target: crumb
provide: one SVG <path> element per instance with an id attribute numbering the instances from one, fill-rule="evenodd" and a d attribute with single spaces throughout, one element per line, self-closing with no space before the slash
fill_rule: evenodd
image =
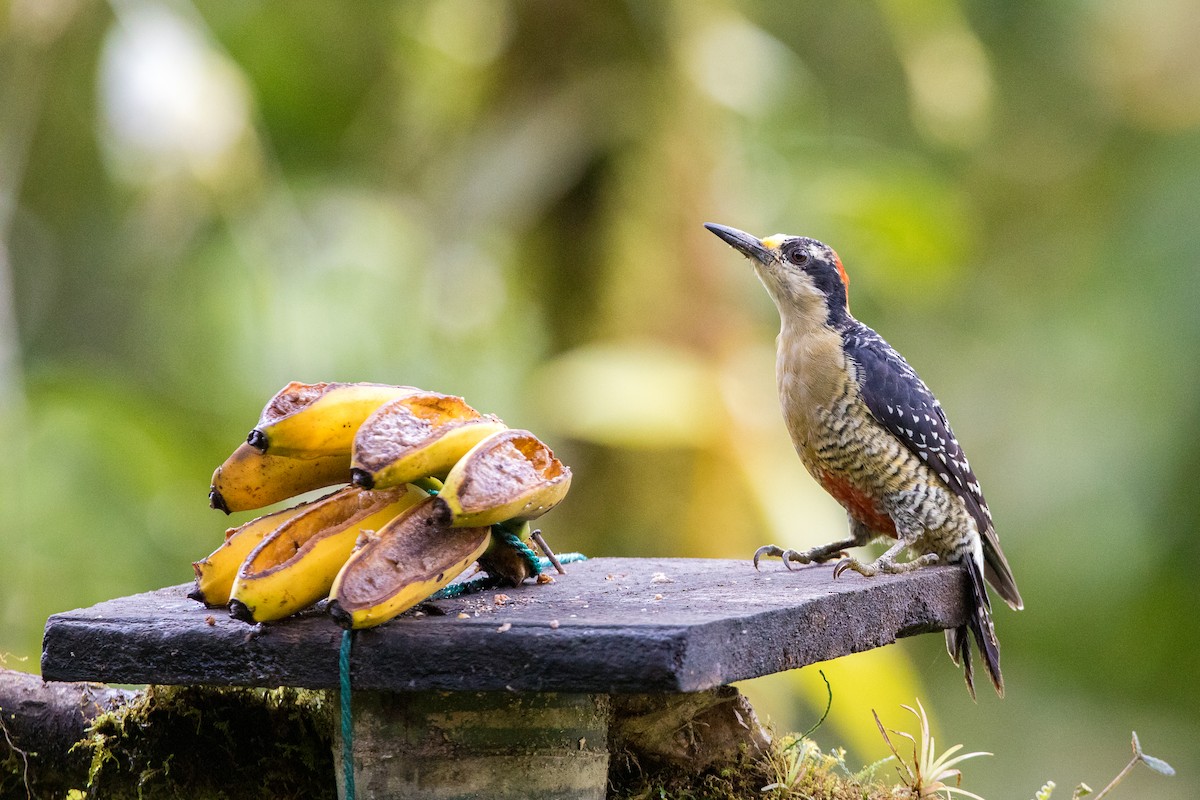
<path id="1" fill-rule="evenodd" d="M 555 579 L 547 573 L 539 573 L 536 579 L 537 584 L 542 585 L 554 583 Z"/>
<path id="2" fill-rule="evenodd" d="M 674 583 L 673 579 L 669 578 L 664 572 L 655 572 L 650 579 L 652 583 Z"/>
<path id="3" fill-rule="evenodd" d="M 656 601 L 660 601 L 663 599 L 663 595 L 661 593 L 659 594 L 655 594 L 653 599 Z"/>
<path id="4" fill-rule="evenodd" d="M 501 593 L 494 595 L 493 604 L 498 606 L 507 603 L 510 599 L 508 595 Z"/>
<path id="5" fill-rule="evenodd" d="M 207 615 L 204 620 L 206 625 L 211 626 L 215 626 L 216 622 L 215 617 L 211 615 Z"/>
<path id="6" fill-rule="evenodd" d="M 497 632 L 503 633 L 511 629 L 512 624 L 506 622 L 497 628 Z"/>
<path id="7" fill-rule="evenodd" d="M 559 620 L 555 619 L 551 619 L 548 626 L 552 629 L 557 629 L 560 625 Z"/>
<path id="8" fill-rule="evenodd" d="M 465 612 L 459 612 L 456 618 L 459 619 L 467 619 L 471 616 Z"/>

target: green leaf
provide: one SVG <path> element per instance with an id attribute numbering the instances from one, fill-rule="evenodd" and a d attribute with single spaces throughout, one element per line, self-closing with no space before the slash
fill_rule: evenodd
<path id="1" fill-rule="evenodd" d="M 1146 766 L 1163 775 L 1172 776 L 1175 774 L 1175 770 L 1166 762 L 1157 758 L 1142 754 L 1140 759 Z"/>
<path id="2" fill-rule="evenodd" d="M 1132 739 L 1132 747 L 1136 758 L 1144 763 L 1146 766 L 1159 773 L 1166 776 L 1173 776 L 1175 772 L 1174 768 L 1161 759 L 1146 755 L 1141 748 L 1140 742 L 1135 731 L 1131 733 Z"/>

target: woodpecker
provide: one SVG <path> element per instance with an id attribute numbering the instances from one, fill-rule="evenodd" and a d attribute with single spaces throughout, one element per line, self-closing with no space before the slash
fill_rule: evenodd
<path id="1" fill-rule="evenodd" d="M 904 358 L 873 330 L 854 318 L 848 308 L 848 277 L 836 252 L 812 238 L 779 234 L 763 239 L 730 227 L 709 223 L 705 227 L 747 257 L 776 305 L 782 321 L 777 343 L 777 383 L 785 423 L 800 459 L 817 482 L 848 511 L 849 538 L 801 552 L 768 544 L 753 554 L 755 568 L 762 556 L 781 557 L 785 565 L 822 563 L 883 536 L 897 540 L 883 555 L 868 564 L 844 557 L 834 569 L 835 578 L 849 569 L 868 577 L 881 573 L 898 573 L 935 563 L 964 565 L 969 577 L 971 606 L 967 625 L 945 631 L 947 649 L 955 664 L 962 664 L 969 693 L 975 698 L 970 636 L 974 637 L 995 690 L 1002 698 L 1004 689 L 985 578 L 1010 607 L 1020 610 L 1023 602 L 997 536 L 983 493 L 938 401 Z M 895 560 L 906 549 L 913 557 L 907 561 Z"/>

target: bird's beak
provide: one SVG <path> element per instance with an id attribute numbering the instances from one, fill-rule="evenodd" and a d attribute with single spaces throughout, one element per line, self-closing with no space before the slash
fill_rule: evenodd
<path id="1" fill-rule="evenodd" d="M 727 243 L 747 257 L 764 264 L 768 263 L 772 258 L 770 249 L 766 248 L 761 240 L 749 234 L 738 229 L 713 223 L 705 223 L 704 227 L 722 239 Z"/>

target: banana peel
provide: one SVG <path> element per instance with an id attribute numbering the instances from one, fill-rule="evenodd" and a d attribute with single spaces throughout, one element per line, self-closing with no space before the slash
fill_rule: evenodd
<path id="1" fill-rule="evenodd" d="M 478 441 L 507 428 L 496 416 L 480 414 L 460 397 L 430 392 L 420 392 L 383 404 L 362 423 L 354 439 L 351 464 L 351 479 L 354 484 L 366 488 L 387 488 L 429 477 L 442 478 Z"/>
<path id="2" fill-rule="evenodd" d="M 207 557 L 193 563 L 195 586 L 188 596 L 210 607 L 224 606 L 228 604 L 232 586 L 238 570 L 249 554 L 264 538 L 285 522 L 303 512 L 310 504 L 304 503 L 261 516 L 236 528 L 228 528 L 223 543 Z"/>
<path id="3" fill-rule="evenodd" d="M 559 503 L 570 488 L 571 471 L 530 431 L 518 429 L 507 429 L 491 435 L 477 444 L 456 463 L 445 478 L 438 499 L 446 507 L 455 527 L 471 527 L 515 521 L 520 522 L 537 518 Z"/>
<path id="4" fill-rule="evenodd" d="M 348 481 L 354 483 L 314 502 L 268 514 L 227 532 L 225 543 L 193 565 L 197 582 L 190 596 L 212 607 L 228 603 L 232 617 L 252 623 L 284 618 L 332 594 L 331 611 L 342 626 L 358 628 L 381 624 L 443 588 L 475 561 L 494 578 L 516 585 L 533 573 L 525 552 L 511 546 L 511 537 L 528 538 L 530 521 L 554 507 L 568 492 L 572 473 L 532 432 L 508 429 L 498 417 L 479 413 L 459 397 L 380 383 L 290 383 L 271 399 L 247 439 L 213 474 L 209 504 L 227 512 L 256 509 L 307 491 Z"/>
<path id="5" fill-rule="evenodd" d="M 414 387 L 369 383 L 346 383 L 326 382 L 311 384 L 291 382 L 282 389 L 266 404 L 255 427 L 246 438 L 248 444 L 265 454 L 307 459 L 350 453 L 356 432 L 363 421 L 384 403 L 420 391 Z"/>
<path id="6" fill-rule="evenodd" d="M 328 596 L 336 576 L 351 554 L 359 537 L 366 531 L 378 530 L 399 514 L 429 496 L 415 487 L 403 486 L 388 490 L 372 491 L 349 487 L 313 504 L 275 529 L 252 550 L 238 571 L 230 593 L 230 615 L 245 622 L 263 622 L 284 618 Z"/>
<path id="7" fill-rule="evenodd" d="M 346 562 L 339 573 L 330 592 L 330 613 L 340 626 L 356 629 L 372 627 L 382 624 L 418 604 L 448 584 L 487 551 L 493 542 L 489 527 L 450 528 L 443 508 L 430 497 L 399 515 L 382 528 L 366 536 L 365 541 Z"/>
<path id="8" fill-rule="evenodd" d="M 226 513 L 258 509 L 312 490 L 349 482 L 350 453 L 319 456 L 315 458 L 303 459 L 264 453 L 244 442 L 213 472 L 209 494 L 210 506 Z"/>

